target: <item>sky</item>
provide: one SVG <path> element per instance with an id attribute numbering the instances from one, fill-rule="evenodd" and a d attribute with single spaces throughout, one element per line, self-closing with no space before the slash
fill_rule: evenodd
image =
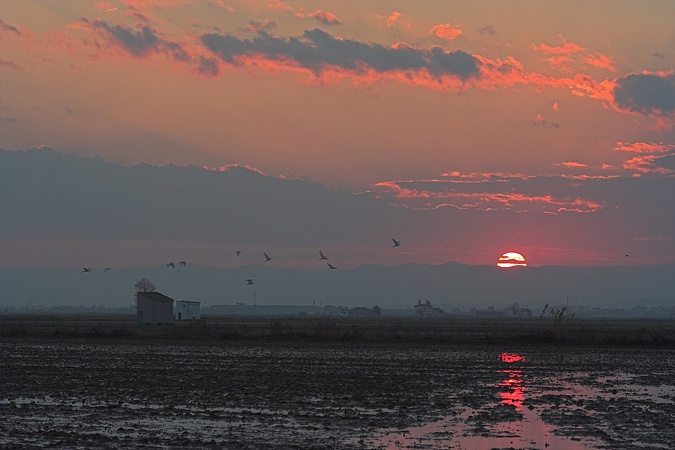
<path id="1" fill-rule="evenodd" d="M 3 216 L 0 220 L 0 266 L 130 266 L 179 259 L 224 266 L 263 261 L 262 251 L 275 254 L 272 264 L 313 268 L 319 248 L 334 255 L 333 263 L 348 268 L 367 263 L 494 264 L 504 252 L 522 252 L 530 266 L 567 265 L 580 266 L 674 264 L 675 252 L 675 4 L 671 1 L 385 1 L 173 0 L 67 1 L 7 0 L 0 11 L 0 148 L 4 152 Z M 104 205 L 82 198 L 82 191 L 113 193 Z M 184 188 L 165 199 L 167 180 L 174 180 Z M 158 215 L 164 218 L 162 226 L 146 224 Z M 243 250 L 247 260 L 232 257 L 234 250 Z M 150 207 L 138 200 L 151 191 Z M 192 226 L 166 225 L 173 218 Z M 403 243 L 392 249 L 392 237 Z"/>

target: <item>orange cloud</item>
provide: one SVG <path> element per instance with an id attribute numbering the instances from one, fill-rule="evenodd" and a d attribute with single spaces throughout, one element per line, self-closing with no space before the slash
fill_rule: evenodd
<path id="1" fill-rule="evenodd" d="M 582 51 L 583 49 L 582 47 L 576 44 L 570 43 L 565 43 L 560 46 L 551 46 L 544 44 L 534 45 L 534 49 L 542 52 L 547 55 L 568 55 L 576 53 Z"/>
<path id="2" fill-rule="evenodd" d="M 571 43 L 566 43 L 560 46 L 550 46 L 546 44 L 533 45 L 534 49 L 543 53 L 546 55 L 545 59 L 552 68 L 560 69 L 566 71 L 571 72 L 571 69 L 567 65 L 573 62 L 573 60 L 570 55 L 572 55 L 582 50 L 582 47 Z"/>
<path id="3" fill-rule="evenodd" d="M 393 11 L 387 19 L 387 27 L 391 27 L 394 26 L 401 16 L 401 12 Z"/>
<path id="4" fill-rule="evenodd" d="M 561 212 L 573 212 L 584 213 L 596 211 L 604 207 L 603 204 L 578 197 L 568 198 L 557 198 L 551 195 L 533 195 L 515 192 L 462 192 L 452 189 L 431 190 L 422 188 L 406 187 L 402 185 L 419 183 L 423 186 L 433 186 L 439 184 L 448 184 L 452 187 L 455 181 L 443 180 L 425 180 L 420 182 L 410 181 L 392 181 L 377 183 L 374 187 L 382 189 L 377 196 L 382 198 L 391 197 L 401 200 L 423 201 L 422 207 L 417 209 L 437 209 L 443 207 L 452 207 L 460 209 L 493 210 L 509 210 L 515 212 L 536 212 L 554 214 Z"/>
<path id="5" fill-rule="evenodd" d="M 341 21 L 335 14 L 325 11 L 318 10 L 313 13 L 309 14 L 309 16 L 316 19 L 325 24 L 330 25 L 334 25 L 341 24 Z"/>
<path id="6" fill-rule="evenodd" d="M 551 122 L 544 120 L 542 115 L 538 114 L 535 119 L 532 120 L 532 124 L 535 126 L 542 126 L 555 128 L 559 128 L 560 124 L 557 122 Z"/>
<path id="7" fill-rule="evenodd" d="M 158 7 L 175 6 L 184 4 L 188 4 L 191 0 L 121 0 L 121 3 L 131 8 L 138 9 L 145 9 L 153 7 Z"/>
<path id="8" fill-rule="evenodd" d="M 561 163 L 564 167 L 570 167 L 568 168 L 576 167 L 578 168 L 583 167 L 587 167 L 587 165 L 586 164 L 570 161 L 569 162 L 565 162 Z"/>
<path id="9" fill-rule="evenodd" d="M 674 171 L 663 167 L 659 167 L 656 163 L 661 157 L 656 155 L 644 155 L 642 156 L 637 156 L 628 160 L 623 163 L 623 168 L 630 170 L 634 170 L 641 173 L 648 173 L 669 174 L 674 173 Z"/>
<path id="10" fill-rule="evenodd" d="M 252 166 L 244 164 L 227 164 L 222 166 L 216 167 L 209 167 L 203 166 L 204 169 L 212 171 L 220 172 L 235 171 L 239 170 L 252 172 L 264 176 L 268 176 L 258 169 Z"/>
<path id="11" fill-rule="evenodd" d="M 675 144 L 666 144 L 662 142 L 656 143 L 637 142 L 633 143 L 625 143 L 620 141 L 615 144 L 614 150 L 619 151 L 631 152 L 636 153 L 648 153 L 652 154 L 661 153 L 667 153 L 675 151 Z"/>
<path id="12" fill-rule="evenodd" d="M 294 8 L 287 3 L 280 0 L 269 0 L 265 3 L 267 8 L 277 10 L 294 11 Z"/>
<path id="13" fill-rule="evenodd" d="M 223 0 L 211 0 L 211 2 L 222 9 L 223 9 L 229 12 L 235 12 L 236 10 L 232 7 L 229 5 L 225 4 Z"/>
<path id="14" fill-rule="evenodd" d="M 429 34 L 448 41 L 453 40 L 463 34 L 461 29 L 457 26 L 448 23 L 446 24 L 440 24 L 433 27 L 429 30 Z"/>
<path id="15" fill-rule="evenodd" d="M 584 61 L 591 65 L 595 67 L 606 69 L 616 73 L 617 69 L 615 63 L 610 57 L 601 53 L 597 53 L 588 56 L 584 58 Z"/>

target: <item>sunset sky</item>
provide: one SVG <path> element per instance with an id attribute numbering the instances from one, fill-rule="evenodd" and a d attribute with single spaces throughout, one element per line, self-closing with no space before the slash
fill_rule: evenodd
<path id="1" fill-rule="evenodd" d="M 662 0 L 568 1 L 385 1 L 173 0 L 69 1 L 8 0 L 0 10 L 0 149 L 16 153 L 42 147 L 87 161 L 95 157 L 128 170 L 142 162 L 165 169 L 170 165 L 195 167 L 224 176 L 236 168 L 270 182 L 296 180 L 300 191 L 326 187 L 324 202 L 344 201 L 345 207 L 322 206 L 336 222 L 324 223 L 325 237 L 303 230 L 303 221 L 277 223 L 289 228 L 271 238 L 251 231 L 270 218 L 257 214 L 235 238 L 181 235 L 142 233 L 89 235 L 83 241 L 74 229 L 29 228 L 14 219 L 0 219 L 0 266 L 105 265 L 107 256 L 119 265 L 148 264 L 178 255 L 201 263 L 232 265 L 232 251 L 243 245 L 249 253 L 274 252 L 301 267 L 304 256 L 314 261 L 320 247 L 341 257 L 332 260 L 346 268 L 365 263 L 400 264 L 405 262 L 492 264 L 506 251 L 523 253 L 529 266 L 650 264 L 675 263 L 675 2 Z M 283 201 L 309 217 L 315 212 L 294 189 L 278 189 Z M 393 237 L 402 240 L 401 248 L 391 249 Z M 176 209 L 183 218 L 196 213 Z"/>

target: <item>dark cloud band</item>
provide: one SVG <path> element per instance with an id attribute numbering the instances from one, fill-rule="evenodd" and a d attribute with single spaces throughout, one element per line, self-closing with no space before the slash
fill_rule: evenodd
<path id="1" fill-rule="evenodd" d="M 675 113 L 675 75 L 661 76 L 653 74 L 632 74 L 618 80 L 613 92 L 617 106 L 622 109 L 647 115 L 668 116 Z"/>
<path id="2" fill-rule="evenodd" d="M 408 46 L 389 47 L 377 44 L 369 44 L 347 39 L 339 39 L 319 29 L 306 30 L 302 37 L 280 38 L 261 32 L 253 39 L 242 39 L 231 35 L 205 34 L 201 36 L 202 43 L 212 52 L 228 64 L 237 65 L 240 57 L 252 57 L 258 55 L 274 61 L 290 60 L 317 73 L 328 67 L 335 67 L 355 71 L 370 69 L 383 73 L 397 71 L 426 71 L 435 77 L 454 76 L 464 80 L 478 76 L 480 63 L 475 57 L 461 50 L 447 52 L 439 47 L 425 49 Z"/>

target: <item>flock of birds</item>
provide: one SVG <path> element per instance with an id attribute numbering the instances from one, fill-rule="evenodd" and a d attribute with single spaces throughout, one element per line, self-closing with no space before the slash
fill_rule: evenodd
<path id="1" fill-rule="evenodd" d="M 328 270 L 336 270 L 339 269 L 328 261 L 328 257 L 324 254 L 322 250 L 319 250 L 319 261 L 325 261 L 328 266 Z M 392 238 L 393 244 L 393 248 L 401 246 L 401 241 L 394 238 Z M 264 262 L 268 262 L 274 259 L 265 252 L 262 253 L 265 259 Z M 175 269 L 177 265 L 173 262 L 165 263 L 165 267 Z M 92 268 L 88 267 L 81 268 L 83 273 L 87 273 L 92 271 Z M 246 285 L 253 285 L 254 283 L 252 279 L 246 279 Z M 187 261 L 181 261 L 177 263 L 180 266 L 187 266 Z M 237 256 L 241 256 L 242 252 L 241 250 L 233 251 Z M 113 269 L 109 267 L 105 267 L 104 271 L 105 273 Z"/>

